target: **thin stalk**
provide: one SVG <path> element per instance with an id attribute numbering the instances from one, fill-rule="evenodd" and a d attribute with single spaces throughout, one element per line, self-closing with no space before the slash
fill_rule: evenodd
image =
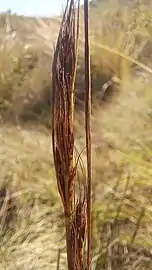
<path id="1" fill-rule="evenodd" d="M 88 15 L 89 5 L 88 0 L 84 0 L 84 22 L 85 42 L 85 120 L 86 140 L 87 161 L 87 214 L 87 264 L 87 270 L 89 270 L 91 266 L 91 241 L 92 235 L 91 230 L 92 232 L 91 223 L 91 203 L 92 205 L 91 198 L 92 178 L 92 161 L 91 140 L 91 86 L 90 65 L 90 58 L 89 37 L 89 13 Z"/>
<path id="2" fill-rule="evenodd" d="M 61 249 L 58 250 L 57 264 L 57 270 L 60 270 L 60 259 L 61 253 Z"/>

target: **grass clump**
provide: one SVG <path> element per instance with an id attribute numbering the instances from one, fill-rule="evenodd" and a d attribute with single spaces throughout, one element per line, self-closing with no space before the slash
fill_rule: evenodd
<path id="1" fill-rule="evenodd" d="M 77 63 L 77 51 L 79 27 L 79 2 L 78 5 L 77 27 L 76 24 L 76 14 L 74 1 L 67 1 L 67 6 L 63 18 L 55 51 L 52 71 L 53 75 L 52 86 L 53 95 L 52 104 L 52 140 L 54 161 L 59 192 L 62 200 L 64 210 L 66 234 L 67 258 L 68 269 L 83 269 L 86 263 L 85 258 L 85 252 L 86 230 L 88 226 L 87 220 L 86 195 L 86 187 L 81 183 L 76 183 L 77 166 L 74 162 L 74 118 L 75 92 L 75 82 Z M 76 195 L 76 185 L 78 185 L 78 192 Z M 89 264 L 86 269 L 90 269 Z"/>

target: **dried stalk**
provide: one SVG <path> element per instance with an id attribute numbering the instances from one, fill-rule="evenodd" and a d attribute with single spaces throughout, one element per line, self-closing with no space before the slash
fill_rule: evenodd
<path id="1" fill-rule="evenodd" d="M 76 19 L 76 10 L 74 0 L 67 1 L 67 5 L 63 16 L 53 60 L 52 71 L 52 141 L 54 161 L 58 188 L 62 201 L 64 209 L 66 233 L 67 256 L 68 268 L 70 270 L 82 270 L 84 266 L 84 252 L 85 246 L 86 224 L 86 195 L 84 191 L 85 187 L 79 184 L 79 192 L 77 196 L 75 190 L 77 165 L 74 162 L 74 118 L 75 96 L 75 82 L 77 63 L 78 40 L 79 30 L 79 0 L 78 3 L 78 9 L 77 22 Z"/>
<path id="2" fill-rule="evenodd" d="M 86 140 L 87 161 L 87 213 L 87 241 L 88 245 L 87 250 L 87 269 L 89 270 L 91 266 L 91 216 L 91 196 L 92 176 L 92 163 L 91 142 L 91 86 L 90 65 L 90 58 L 89 37 L 89 14 L 88 16 L 89 5 L 88 0 L 84 0 L 84 22 L 85 42 L 85 120 Z"/>

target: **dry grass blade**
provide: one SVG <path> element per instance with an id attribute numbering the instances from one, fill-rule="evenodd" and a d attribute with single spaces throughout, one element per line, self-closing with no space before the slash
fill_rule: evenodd
<path id="1" fill-rule="evenodd" d="M 140 227 L 141 222 L 144 216 L 146 211 L 145 207 L 144 206 L 141 210 L 139 217 L 137 222 L 136 227 L 131 240 L 131 244 L 133 244 L 135 239 L 136 239 L 137 234 Z"/>
<path id="2" fill-rule="evenodd" d="M 74 163 L 74 129 L 73 125 L 74 117 L 75 91 L 75 82 L 77 62 L 77 52 L 79 28 L 79 15 L 76 20 L 76 7 L 74 1 L 67 1 L 67 4 L 61 25 L 53 61 L 52 72 L 52 117 L 52 137 L 54 161 L 56 172 L 57 184 L 64 208 L 66 231 L 67 255 L 68 269 L 83 269 L 84 260 L 83 253 L 85 240 L 86 222 L 86 202 L 85 193 L 81 185 L 77 199 L 76 198 L 75 190 L 76 172 L 76 166 Z M 78 2 L 78 14 L 79 12 L 79 0 Z"/>
<path id="3" fill-rule="evenodd" d="M 147 72 L 151 74 L 152 74 L 152 69 L 143 63 L 137 60 L 132 57 L 120 52 L 117 50 L 109 47 L 109 46 L 102 44 L 96 43 L 96 45 L 93 41 L 92 44 L 93 45 L 97 48 L 101 48 L 99 49 L 104 50 L 114 55 L 116 55 L 131 63 L 136 65 L 137 66 L 141 68 Z"/>

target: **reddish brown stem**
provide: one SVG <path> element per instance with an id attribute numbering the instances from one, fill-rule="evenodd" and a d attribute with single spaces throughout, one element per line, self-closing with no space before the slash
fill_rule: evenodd
<path id="1" fill-rule="evenodd" d="M 87 249 L 87 270 L 91 269 L 91 196 L 92 176 L 92 166 L 91 139 L 91 88 L 90 67 L 90 60 L 89 39 L 89 26 L 88 20 L 89 22 L 89 17 L 88 13 L 89 7 L 88 0 L 84 0 L 84 21 L 85 41 L 85 119 L 86 139 L 87 159 L 87 210 L 87 240 L 88 244 Z"/>

